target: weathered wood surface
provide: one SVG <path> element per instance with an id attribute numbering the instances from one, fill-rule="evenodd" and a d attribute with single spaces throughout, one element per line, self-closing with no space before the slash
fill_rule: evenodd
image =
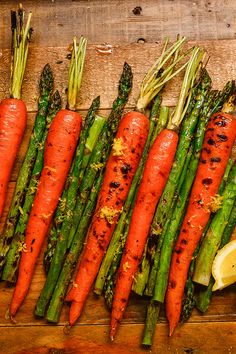
<path id="1" fill-rule="evenodd" d="M 167 327 L 163 324 L 157 325 L 157 330 L 154 344 L 152 350 L 145 349 L 138 345 L 143 329 L 143 325 L 139 324 L 131 324 L 121 326 L 116 340 L 112 344 L 108 339 L 108 326 L 102 325 L 95 325 L 75 326 L 69 335 L 63 334 L 63 326 L 52 326 L 48 327 L 38 326 L 17 327 L 13 328 L 6 327 L 1 329 L 0 343 L 1 347 L 0 351 L 4 354 L 92 354 L 139 354 L 143 353 L 164 354 L 207 354 L 211 353 L 218 354 L 234 354 L 236 346 L 236 322 L 230 322 L 226 323 L 218 322 L 213 323 L 195 323 L 187 324 L 176 330 L 176 335 L 170 339 L 168 336 Z M 11 331 L 11 337 L 16 339 L 3 341 L 2 338 L 8 338 Z"/>
<path id="2" fill-rule="evenodd" d="M 63 46 L 68 44 L 73 36 L 85 35 L 91 43 L 135 43 L 141 38 L 149 42 L 154 42 L 168 36 L 172 39 L 176 38 L 177 33 L 187 36 L 191 39 L 234 39 L 236 31 L 235 0 L 136 0 L 67 0 L 24 0 L 23 4 L 27 11 L 32 10 L 33 14 L 32 24 L 35 30 L 34 39 L 37 46 Z M 2 26 L 0 36 L 1 47 L 8 48 L 10 41 L 10 21 L 9 10 L 17 7 L 17 0 L 0 0 L 0 6 Z"/>
<path id="3" fill-rule="evenodd" d="M 68 306 L 64 308 L 59 326 L 48 325 L 44 320 L 35 319 L 33 313 L 35 302 L 43 285 L 42 256 L 38 263 L 30 291 L 25 302 L 16 317 L 17 322 L 14 326 L 4 316 L 13 291 L 1 282 L 0 287 L 0 332 L 0 353 L 113 353 L 140 353 L 144 351 L 140 344 L 147 301 L 132 297 L 115 343 L 111 344 L 108 339 L 108 332 L 109 314 L 104 305 L 103 300 L 90 295 L 78 325 L 72 330 L 70 336 L 64 335 L 63 329 L 68 313 Z M 195 310 L 189 322 L 177 330 L 175 335 L 171 340 L 167 336 L 167 329 L 166 322 L 157 326 L 155 342 L 152 353 L 236 353 L 236 298 L 235 285 L 215 295 L 210 308 L 206 315 L 202 316 Z M 83 102 L 79 105 L 83 109 L 87 109 L 94 96 L 101 93 L 101 112 L 106 115 L 113 99 L 116 95 L 117 84 L 124 60 L 128 61 L 132 66 L 134 73 L 134 88 L 128 106 L 133 108 L 138 95 L 139 85 L 145 72 L 153 61 L 159 55 L 161 48 L 160 43 L 146 44 L 139 44 L 113 45 L 112 54 L 100 55 L 98 45 L 89 45 L 84 78 L 80 97 Z M 60 89 L 64 94 L 67 84 L 67 71 L 69 62 L 66 58 L 67 51 L 66 47 L 58 48 L 39 48 L 32 45 L 23 89 L 23 96 L 26 101 L 29 113 L 28 118 L 28 123 L 23 142 L 12 174 L 5 211 L 1 223 L 2 227 L 10 203 L 18 170 L 25 154 L 37 107 L 37 83 L 41 69 L 46 62 L 52 64 L 56 78 L 55 87 Z M 221 88 L 228 79 L 236 78 L 235 60 L 236 40 L 223 41 L 199 41 L 198 43 L 206 48 L 211 57 L 208 66 L 215 88 Z M 9 79 L 9 50 L 4 50 L 0 59 L 0 99 L 6 96 Z M 165 104 L 173 106 L 176 101 L 180 84 L 180 78 L 169 85 L 164 100 Z M 0 6 L 5 6 L 9 8 L 7 3 L 3 1 Z M 165 321 L 162 314 L 161 321 Z"/>
<path id="4" fill-rule="evenodd" d="M 80 95 L 81 100 L 78 106 L 82 109 L 88 108 L 93 98 L 99 94 L 101 95 L 101 108 L 109 108 L 117 93 L 117 86 L 124 62 L 126 61 L 131 65 L 134 76 L 132 93 L 127 106 L 134 107 L 139 93 L 140 84 L 146 72 L 152 63 L 157 59 L 161 52 L 162 48 L 162 42 L 150 44 L 141 44 L 113 45 L 111 53 L 102 54 L 100 50 L 100 46 L 94 45 L 88 46 L 83 79 Z M 68 52 L 65 47 L 59 48 L 53 48 L 51 47 L 43 49 L 31 46 L 22 92 L 29 112 L 37 110 L 38 84 L 38 80 L 43 67 L 48 61 L 52 66 L 55 76 L 55 87 L 63 94 L 64 104 L 68 78 L 68 69 L 69 61 L 66 57 Z M 198 45 L 206 50 L 209 57 L 209 62 L 207 67 L 212 78 L 214 88 L 218 89 L 223 87 L 224 83 L 228 80 L 236 77 L 235 55 L 236 49 L 236 40 L 223 40 L 221 41 L 199 41 Z M 9 83 L 10 50 L 3 50 L 3 54 L 0 58 L 0 99 L 8 95 Z M 172 81 L 171 84 L 166 86 L 166 92 L 164 102 L 165 105 L 173 106 L 176 102 L 183 73 L 177 79 Z M 186 47 L 192 47 L 197 42 L 189 42 Z"/>

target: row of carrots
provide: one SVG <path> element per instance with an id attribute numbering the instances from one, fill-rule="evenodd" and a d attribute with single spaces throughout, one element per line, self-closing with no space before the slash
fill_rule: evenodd
<path id="1" fill-rule="evenodd" d="M 132 85 L 132 70 L 126 63 L 120 80 L 118 98 L 114 103 L 112 112 L 102 129 L 83 175 L 75 186 L 77 201 L 71 204 L 71 212 L 76 220 L 75 203 L 89 205 L 96 180 L 102 171 L 100 187 L 95 199 L 96 207 L 89 219 L 85 244 L 72 285 L 64 300 L 71 303 L 69 321 L 72 327 L 80 316 L 89 293 L 93 285 L 119 220 L 126 208 L 135 178 L 142 163 L 143 169 L 132 197 L 133 202 L 129 206 L 130 213 L 129 226 L 118 271 L 116 277 L 112 307 L 110 337 L 114 338 L 125 311 L 135 278 L 143 258 L 155 213 L 173 167 L 183 120 L 189 114 L 191 102 L 195 100 L 196 89 L 200 84 L 204 70 L 204 52 L 196 47 L 183 54 L 179 53 L 186 38 L 179 38 L 172 46 L 168 46 L 168 40 L 164 45 L 163 52 L 148 72 L 143 80 L 136 109 L 127 113 L 120 119 Z M 27 221 L 16 284 L 9 308 L 9 315 L 13 319 L 28 293 L 37 260 L 63 194 L 68 174 L 76 164 L 77 176 L 82 170 L 82 159 L 78 160 L 78 150 L 84 155 L 84 138 L 88 136 L 88 129 L 80 114 L 76 112 L 76 102 L 82 78 L 86 46 L 86 40 L 81 38 L 79 47 L 74 39 L 69 74 L 68 97 L 68 108 L 59 110 L 49 127 L 44 153 L 43 164 L 36 193 Z M 212 198 L 216 196 L 230 156 L 236 135 L 236 121 L 232 114 L 235 95 L 234 88 L 230 93 L 230 99 L 223 109 L 211 116 L 207 125 L 198 166 L 180 231 L 175 244 L 170 267 L 168 284 L 165 295 L 167 316 L 171 335 L 179 322 L 185 286 L 191 261 L 204 229 L 210 219 Z M 25 59 L 12 74 L 11 98 L 2 100 L 0 106 L 0 159 L 6 163 L 0 172 L 0 215 L 4 206 L 7 188 L 12 169 L 23 135 L 26 123 L 26 106 L 20 98 L 21 87 L 27 56 L 30 31 L 30 14 L 25 28 L 23 23 L 24 12 L 21 7 L 18 14 L 20 19 L 18 24 L 16 13 L 12 12 L 14 49 L 13 64 L 18 56 Z M 153 121 L 145 114 L 147 107 L 151 105 L 154 99 L 160 98 L 165 84 L 182 70 L 185 70 L 183 81 L 178 103 L 168 120 L 167 127 L 154 134 L 153 124 L 157 119 L 158 113 Z M 4 267 L 9 249 L 14 237 L 14 230 L 12 237 L 2 238 L 0 251 L 1 271 Z M 105 145 L 101 148 L 102 140 L 105 135 L 111 138 L 112 146 Z M 15 91 L 14 87 L 14 78 L 17 74 L 22 80 Z M 180 68 L 177 64 L 190 53 L 190 57 Z M 70 245 L 66 247 L 61 259 L 65 262 Z M 202 89 L 205 95 L 209 94 L 209 82 Z M 25 180 L 22 190 L 26 191 L 29 180 Z M 142 160 L 146 147 L 147 153 L 146 159 Z M 81 194 L 83 183 L 86 196 Z M 95 173 L 93 169 L 95 161 L 97 168 Z M 17 209 L 16 221 L 20 217 Z M 24 196 L 20 202 L 23 206 Z M 59 278 L 58 274 L 54 286 Z"/>

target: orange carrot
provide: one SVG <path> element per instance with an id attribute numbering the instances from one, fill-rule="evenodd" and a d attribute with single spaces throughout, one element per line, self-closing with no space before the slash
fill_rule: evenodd
<path id="1" fill-rule="evenodd" d="M 10 98 L 3 99 L 0 103 L 0 174 L 0 218 L 2 214 L 6 198 L 6 193 L 8 184 L 15 159 L 21 143 L 26 125 L 27 111 L 25 104 L 21 99 L 21 89 L 27 60 L 29 43 L 32 31 L 30 25 L 32 14 L 30 11 L 26 24 L 24 24 L 25 16 L 25 11 L 20 3 L 18 11 L 11 11 L 11 29 L 12 33 L 11 64 Z"/>
<path id="2" fill-rule="evenodd" d="M 215 198 L 229 158 L 236 135 L 236 120 L 232 115 L 221 112 L 212 116 L 208 124 L 204 140 L 198 169 L 192 189 L 186 214 L 183 221 L 178 240 L 176 244 L 172 259 L 169 277 L 168 288 L 166 296 L 166 312 L 169 323 L 169 331 L 171 336 L 178 323 L 180 317 L 183 295 L 189 267 L 193 254 L 211 214 L 212 207 L 214 207 Z"/>
<path id="3" fill-rule="evenodd" d="M 67 110 L 60 110 L 57 114 L 50 126 L 45 148 L 44 159 L 44 165 L 40 179 L 37 193 L 31 211 L 26 231 L 25 244 L 22 254 L 19 269 L 19 275 L 10 306 L 10 317 L 14 316 L 22 303 L 28 291 L 34 270 L 36 261 L 40 252 L 43 242 L 47 234 L 54 212 L 63 189 L 66 178 L 68 173 L 79 136 L 82 122 L 81 116 L 75 112 Z"/>
<path id="4" fill-rule="evenodd" d="M 148 235 L 151 224 L 157 204 L 167 181 L 174 157 L 178 140 L 178 134 L 172 130 L 164 129 L 157 137 L 149 153 L 146 163 L 141 183 L 138 192 L 132 216 L 128 235 L 118 274 L 113 303 L 112 310 L 110 335 L 112 340 L 116 332 L 118 325 L 122 318 L 127 304 L 134 277 L 140 263 Z"/>
<path id="5" fill-rule="evenodd" d="M 11 173 L 16 157 L 23 135 L 26 125 L 27 112 L 26 107 L 24 103 L 21 99 L 13 98 L 9 98 L 7 99 L 3 99 L 0 104 L 0 159 L 1 163 L 0 178 L 0 217 L 2 214 L 6 198 L 6 194 L 7 188 Z"/>
<path id="6" fill-rule="evenodd" d="M 70 323 L 72 326 L 79 317 L 90 289 L 96 277 L 100 265 L 108 245 L 129 190 L 134 175 L 139 163 L 148 133 L 149 125 L 148 118 L 143 114 L 136 112 L 129 112 L 122 118 L 106 168 L 102 187 L 98 197 L 97 205 L 87 237 L 87 241 L 80 263 L 74 286 L 67 295 L 67 301 L 72 301 L 70 312 Z"/>

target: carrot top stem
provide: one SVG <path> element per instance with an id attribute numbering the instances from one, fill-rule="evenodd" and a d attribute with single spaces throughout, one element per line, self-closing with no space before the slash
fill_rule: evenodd
<path id="1" fill-rule="evenodd" d="M 142 111 L 146 108 L 151 101 L 162 89 L 167 82 L 168 81 L 175 76 L 182 70 L 184 69 L 187 64 L 187 62 L 175 71 L 173 72 L 175 66 L 179 62 L 186 56 L 188 52 L 183 54 L 179 57 L 179 50 L 186 39 L 185 37 L 176 39 L 178 40 L 175 43 L 167 49 L 166 49 L 170 39 L 166 39 L 161 56 L 157 60 L 150 69 L 145 76 L 141 85 L 140 94 L 137 104 L 137 110 Z M 172 62 L 165 69 L 164 66 L 171 58 Z M 172 59 L 173 56 L 174 54 L 174 58 Z"/>
<path id="2" fill-rule="evenodd" d="M 174 111 L 173 112 L 168 125 L 168 129 L 178 130 L 179 127 L 182 121 L 186 111 L 188 104 L 188 96 L 195 83 L 198 72 L 200 68 L 200 64 L 203 58 L 204 52 L 204 51 L 197 47 L 193 49 L 191 57 L 188 62 L 187 65 L 184 78 L 182 84 L 181 91 L 179 97 L 178 103 Z M 187 104 L 186 105 L 186 100 L 187 100 Z"/>
<path id="3" fill-rule="evenodd" d="M 77 97 L 80 89 L 81 84 L 85 58 L 86 51 L 87 41 L 88 40 L 81 36 L 79 44 L 77 46 L 77 41 L 76 37 L 74 37 L 73 42 L 72 54 L 70 66 L 69 70 L 68 91 L 68 96 L 67 105 L 68 109 L 72 110 L 76 110 Z"/>
<path id="4" fill-rule="evenodd" d="M 28 53 L 28 49 L 30 38 L 32 33 L 32 29 L 30 25 L 32 14 L 30 11 L 27 21 L 26 26 L 24 26 L 25 11 L 23 9 L 21 3 L 18 12 L 18 20 L 16 11 L 11 11 L 11 19 L 12 41 L 12 46 L 11 69 L 11 76 L 10 97 L 19 99 L 21 96 L 21 90 L 26 64 Z"/>

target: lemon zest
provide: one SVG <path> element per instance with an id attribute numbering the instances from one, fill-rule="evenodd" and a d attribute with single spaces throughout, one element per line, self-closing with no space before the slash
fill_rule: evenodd
<path id="1" fill-rule="evenodd" d="M 122 210 L 117 210 L 113 208 L 110 208 L 106 206 L 102 207 L 99 213 L 99 217 L 102 218 L 106 218 L 106 220 L 107 220 L 109 224 L 113 224 L 113 219 L 119 215 L 121 211 Z"/>
<path id="2" fill-rule="evenodd" d="M 112 150 L 113 156 L 120 156 L 124 155 L 124 146 L 122 137 L 118 138 L 115 138 L 113 142 L 113 146 Z"/>

